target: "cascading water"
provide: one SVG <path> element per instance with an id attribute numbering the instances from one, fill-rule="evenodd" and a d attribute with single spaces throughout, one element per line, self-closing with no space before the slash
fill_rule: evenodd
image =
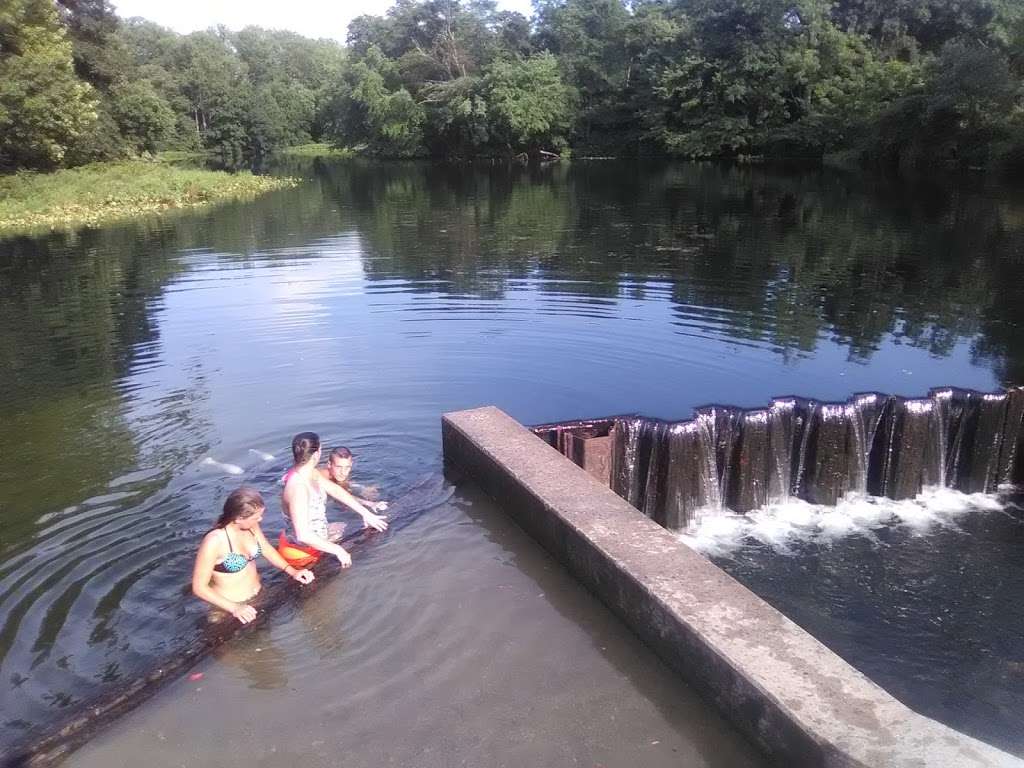
<path id="1" fill-rule="evenodd" d="M 668 450 L 668 466 L 665 485 L 665 525 L 670 528 L 683 528 L 701 510 L 714 511 L 721 510 L 722 506 L 716 462 L 714 458 L 714 439 L 709 417 L 703 414 L 693 421 L 669 425 L 666 434 Z"/>
<path id="2" fill-rule="evenodd" d="M 998 475 L 999 459 L 1004 438 L 1004 429 L 1007 406 L 1007 397 L 1005 393 L 985 393 L 978 398 L 976 422 L 970 468 L 964 490 L 969 492 L 978 491 L 983 492 L 995 488 L 998 484 Z"/>
<path id="3" fill-rule="evenodd" d="M 1020 446 L 1024 430 L 1021 425 L 1024 421 L 1024 387 L 1007 391 L 1007 401 L 1003 434 L 1003 440 L 996 475 L 997 486 L 1011 483 L 1014 479 L 1014 470 L 1020 454 Z"/>
<path id="4" fill-rule="evenodd" d="M 850 428 L 848 435 L 850 442 L 850 454 L 849 491 L 861 494 L 868 494 L 868 479 L 871 463 L 871 455 L 883 414 L 888 403 L 888 398 L 877 393 L 867 393 L 853 396 L 851 401 Z"/>
<path id="5" fill-rule="evenodd" d="M 1021 443 L 1024 439 L 1024 387 L 992 394 L 945 388 L 932 390 L 926 398 L 903 398 L 874 393 L 857 394 L 845 403 L 824 403 L 796 398 L 776 398 L 769 408 L 748 410 L 716 405 L 698 409 L 693 420 L 672 423 L 635 416 L 606 420 L 612 437 L 610 484 L 615 491 L 654 520 L 673 529 L 685 528 L 699 511 L 726 510 L 741 513 L 794 498 L 820 505 L 834 505 L 850 494 L 884 496 L 897 500 L 914 498 L 928 487 L 949 487 L 969 493 L 994 491 L 1000 484 L 1022 481 Z M 539 428 L 554 446 L 562 448 L 564 426 Z M 591 435 L 597 422 L 586 422 Z"/>
<path id="6" fill-rule="evenodd" d="M 797 451 L 793 463 L 792 496 L 801 497 L 804 491 L 807 471 L 810 442 L 812 431 L 811 426 L 817 417 L 818 403 L 814 401 L 804 401 L 799 408 L 799 421 L 795 436 Z"/>
<path id="7" fill-rule="evenodd" d="M 768 419 L 769 432 L 768 500 L 775 502 L 786 501 L 790 497 L 794 471 L 793 464 L 796 430 L 798 418 L 796 398 L 774 399 Z"/>

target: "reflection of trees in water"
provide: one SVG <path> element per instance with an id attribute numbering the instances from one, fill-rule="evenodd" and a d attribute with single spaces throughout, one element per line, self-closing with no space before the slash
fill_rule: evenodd
<path id="1" fill-rule="evenodd" d="M 514 280 L 538 278 L 537 290 L 597 297 L 638 296 L 651 281 L 669 283 L 680 323 L 697 315 L 732 338 L 769 343 L 785 356 L 811 351 L 823 334 L 848 347 L 852 360 L 867 360 L 886 336 L 946 356 L 959 340 L 982 334 L 974 348 L 978 360 L 991 360 L 1002 379 L 1019 381 L 1024 373 L 1024 350 L 1013 334 L 1023 318 L 1012 296 L 1024 273 L 1018 254 L 1024 244 L 1024 202 L 1007 190 L 966 189 L 925 180 L 909 184 L 839 174 L 706 164 L 593 163 L 537 169 L 508 166 L 345 165 L 329 173 L 340 204 L 351 205 L 369 256 L 364 269 L 370 279 L 404 278 L 418 283 L 409 289 L 498 299 Z"/>
<path id="2" fill-rule="evenodd" d="M 556 255 L 570 205 L 561 168 L 535 169 L 497 165 L 374 164 L 351 162 L 327 172 L 340 206 L 350 208 L 367 253 L 364 269 L 369 279 L 405 278 L 413 283 L 404 288 L 411 293 L 439 292 L 501 298 L 511 280 L 517 280 Z"/>
<path id="3" fill-rule="evenodd" d="M 6 257 L 0 269 L 0 410 L 0 453 L 13 459 L 0 468 L 0 487 L 11 505 L 0 508 L 0 522 L 11 535 L 9 542 L 17 542 L 39 514 L 81 501 L 131 465 L 134 441 L 124 420 L 116 383 L 129 369 L 134 351 L 156 340 L 149 304 L 168 277 L 167 259 L 137 251 L 121 232 L 85 232 L 74 240 L 64 236 L 6 241 Z M 100 466 L 106 468 L 105 477 L 97 477 Z"/>
<path id="4" fill-rule="evenodd" d="M 243 261 L 258 253 L 269 259 L 317 254 L 311 242 L 337 233 L 341 227 L 338 210 L 317 180 L 286 195 L 271 194 L 249 203 L 228 204 L 205 211 L 138 220 L 116 226 L 0 241 L 0 389 L 0 455 L 12 458 L 0 467 L 0 523 L 5 529 L 4 545 L 16 546 L 28 539 L 39 517 L 105 491 L 109 481 L 135 469 L 142 449 L 159 452 L 173 466 L 191 459 L 178 454 L 196 450 L 194 443 L 203 439 L 196 409 L 205 392 L 202 371 L 189 371 L 190 389 L 162 392 L 162 412 L 153 417 L 175 422 L 178 432 L 195 431 L 185 446 L 150 440 L 139 434 L 154 427 L 130 423 L 129 396 L 123 385 L 133 372 L 155 359 L 160 344 L 158 317 L 167 285 L 186 274 L 203 252 L 214 251 Z"/>

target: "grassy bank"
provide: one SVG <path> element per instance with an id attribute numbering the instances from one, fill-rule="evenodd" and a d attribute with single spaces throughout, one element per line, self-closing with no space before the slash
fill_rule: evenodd
<path id="1" fill-rule="evenodd" d="M 175 209 L 195 207 L 226 199 L 248 198 L 271 190 L 293 186 L 298 182 L 292 179 L 254 176 L 248 172 L 232 173 L 177 167 L 161 162 L 127 161 L 112 163 L 102 163 L 49 173 L 21 173 L 0 177 L 0 235 L 95 225 L 118 219 Z"/>
<path id="2" fill-rule="evenodd" d="M 352 157 L 354 153 L 349 149 L 336 148 L 332 145 L 323 143 L 312 143 L 288 147 L 280 150 L 278 154 L 288 157 L 306 157 L 310 158 L 321 157 L 341 158 Z"/>

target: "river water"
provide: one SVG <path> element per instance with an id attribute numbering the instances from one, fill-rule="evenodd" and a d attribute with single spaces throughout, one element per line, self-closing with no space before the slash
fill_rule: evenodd
<path id="1" fill-rule="evenodd" d="M 840 173 L 695 164 L 575 163 L 545 168 L 319 162 L 282 164 L 276 171 L 303 177 L 301 186 L 247 202 L 65 235 L 0 240 L 0 744 L 23 743 L 97 694 L 175 652 L 203 612 L 184 592 L 195 544 L 229 491 L 244 480 L 271 498 L 268 530 L 276 532 L 278 486 L 292 433 L 309 428 L 357 453 L 356 480 L 377 483 L 391 498 L 441 466 L 439 414 L 490 402 L 526 424 L 629 412 L 678 419 L 708 401 L 755 407 L 782 393 L 840 400 L 861 389 L 917 395 L 938 384 L 985 388 L 1024 381 L 1024 194 L 980 179 L 900 183 Z M 254 745 L 326 762 L 342 748 L 367 765 L 386 743 L 392 763 L 449 764 L 495 754 L 494 763 L 608 762 L 650 747 L 665 760 L 684 752 L 698 765 L 736 765 L 752 759 L 738 738 L 667 677 L 660 664 L 468 488 L 372 548 L 352 571 L 297 611 L 203 665 L 204 684 L 181 683 L 135 714 L 139 728 L 117 727 L 78 758 L 103 760 L 103 748 L 153 753 L 153 765 L 178 764 L 180 755 L 156 748 L 162 736 L 199 763 Z M 786 567 L 769 549 L 736 573 L 751 584 Z M 181 741 L 191 723 L 212 724 L 226 739 Z M 1006 557 L 1020 565 L 1022 544 L 1011 540 Z M 829 622 L 803 621 L 827 641 Z M 298 701 L 326 702 L 312 717 Z"/>

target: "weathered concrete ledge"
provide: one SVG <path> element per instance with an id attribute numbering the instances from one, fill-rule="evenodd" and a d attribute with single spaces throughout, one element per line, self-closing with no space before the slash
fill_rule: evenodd
<path id="1" fill-rule="evenodd" d="M 971 768 L 983 766 L 1024 767 L 1023 761 L 910 710 L 772 607 L 637 510 L 497 408 L 487 407 L 444 415 L 442 427 L 445 461 L 464 471 L 694 687 L 717 705 L 724 715 L 778 764 L 797 766 L 861 766 L 865 768 Z"/>

